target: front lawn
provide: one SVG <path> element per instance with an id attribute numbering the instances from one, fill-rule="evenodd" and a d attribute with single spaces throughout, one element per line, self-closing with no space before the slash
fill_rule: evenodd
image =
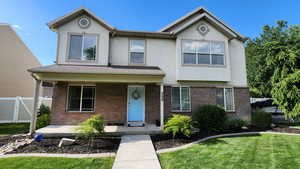
<path id="1" fill-rule="evenodd" d="M 287 169 L 300 168 L 300 136 L 273 134 L 261 134 L 263 135 L 233 137 L 213 139 L 179 151 L 160 154 L 159 157 L 163 169 L 199 169 L 203 168 L 207 169 L 216 168 L 242 168 L 246 169 L 269 168 L 285 168 Z"/>
<path id="2" fill-rule="evenodd" d="M 59 158 L 53 157 L 49 158 L 45 157 L 18 157 L 14 158 L 6 158 L 0 159 L 0 168 L 11 169 L 111 169 L 113 164 L 114 158 Z"/>
<path id="3" fill-rule="evenodd" d="M 6 123 L 4 124 L 0 124 L 0 136 L 4 136 L 23 133 L 28 133 L 29 131 L 30 123 Z"/>

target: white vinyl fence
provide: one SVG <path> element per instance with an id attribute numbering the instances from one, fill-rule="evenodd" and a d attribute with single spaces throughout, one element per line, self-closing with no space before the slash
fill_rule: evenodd
<path id="1" fill-rule="evenodd" d="M 15 123 L 26 122 L 30 122 L 31 118 L 31 115 L 33 111 L 33 98 L 29 97 L 9 97 L 7 98 L 0 98 L 0 123 Z M 52 102 L 52 98 L 48 98 L 40 97 L 39 100 L 39 105 L 44 104 L 50 107 Z"/>

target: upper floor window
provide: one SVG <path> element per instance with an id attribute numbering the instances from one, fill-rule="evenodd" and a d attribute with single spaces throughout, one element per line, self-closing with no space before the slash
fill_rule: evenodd
<path id="1" fill-rule="evenodd" d="M 182 42 L 183 60 L 183 64 L 197 64 L 216 65 L 224 65 L 225 46 L 224 42 L 203 41 L 189 40 L 183 40 Z"/>
<path id="2" fill-rule="evenodd" d="M 130 56 L 129 60 L 130 64 L 145 64 L 145 40 L 130 40 L 130 47 L 129 56 L 130 54 L 129 58 Z"/>
<path id="3" fill-rule="evenodd" d="M 175 111 L 190 111 L 191 109 L 190 92 L 190 88 L 188 87 L 172 87 L 171 94 L 171 100 L 172 110 Z"/>
<path id="4" fill-rule="evenodd" d="M 216 103 L 221 106 L 224 107 L 225 111 L 234 111 L 234 98 L 233 94 L 234 96 L 233 88 L 217 88 L 217 90 L 216 97 L 217 95 Z"/>
<path id="5" fill-rule="evenodd" d="M 69 54 L 68 58 L 71 60 L 96 60 L 97 38 L 97 36 L 96 35 L 86 34 L 78 35 L 80 34 L 72 34 L 71 36 L 70 34 L 69 50 Z"/>

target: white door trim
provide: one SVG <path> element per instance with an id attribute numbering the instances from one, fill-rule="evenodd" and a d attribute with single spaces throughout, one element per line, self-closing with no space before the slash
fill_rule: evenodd
<path id="1" fill-rule="evenodd" d="M 146 107 L 145 102 L 145 85 L 128 85 L 127 90 L 127 126 L 129 122 L 130 123 L 128 120 L 128 112 L 129 114 L 128 109 L 129 105 L 128 107 L 129 101 L 129 88 L 132 87 L 143 87 L 144 89 L 144 96 L 143 94 L 144 99 L 143 114 L 143 121 L 141 122 L 145 123 L 145 105 Z"/>

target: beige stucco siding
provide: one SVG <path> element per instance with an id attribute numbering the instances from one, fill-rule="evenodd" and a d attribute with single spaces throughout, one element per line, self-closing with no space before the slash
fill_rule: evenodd
<path id="1" fill-rule="evenodd" d="M 175 42 L 174 40 L 156 39 L 145 39 L 146 41 L 146 48 L 145 53 L 146 61 L 145 65 L 148 66 L 158 66 L 166 75 L 164 79 L 164 83 L 171 84 L 177 83 L 176 82 L 176 49 Z M 112 43 L 111 52 L 112 60 L 111 60 L 113 65 L 129 65 L 129 41 L 130 39 L 134 39 L 136 38 L 118 37 L 113 37 L 112 39 Z"/>
<path id="2" fill-rule="evenodd" d="M 40 63 L 14 31 L 9 25 L 0 25 L 0 60 L 1 58 L 0 65 L 0 97 L 16 97 L 14 96 L 33 97 L 34 81 L 27 69 L 34 67 L 40 66 Z"/>
<path id="3" fill-rule="evenodd" d="M 60 64 L 78 64 L 99 65 L 107 65 L 108 61 L 109 39 L 109 31 L 105 28 L 92 19 L 91 18 L 91 23 L 89 27 L 85 29 L 80 28 L 78 24 L 78 18 L 76 18 L 58 28 L 58 53 L 57 51 L 58 56 L 57 63 Z M 82 34 L 84 33 L 89 34 L 96 34 L 98 38 L 97 48 L 96 55 L 96 61 L 91 63 L 77 61 L 75 62 L 71 62 L 67 61 L 68 57 L 68 44 L 69 44 L 68 40 L 71 33 Z"/>
<path id="4" fill-rule="evenodd" d="M 208 23 L 204 21 L 199 21 L 185 30 L 178 34 L 176 42 L 177 50 L 177 80 L 189 80 L 218 81 L 225 81 L 227 82 L 231 80 L 230 65 L 230 60 L 228 44 L 228 38 L 224 35 L 218 31 Z M 187 65 L 182 65 L 182 50 L 181 48 L 183 39 L 196 40 L 217 41 L 221 41 L 225 43 L 225 66 L 212 66 L 192 65 L 193 66 Z M 209 31 L 205 36 L 201 35 L 197 30 L 198 26 L 203 23 L 207 24 Z"/>

